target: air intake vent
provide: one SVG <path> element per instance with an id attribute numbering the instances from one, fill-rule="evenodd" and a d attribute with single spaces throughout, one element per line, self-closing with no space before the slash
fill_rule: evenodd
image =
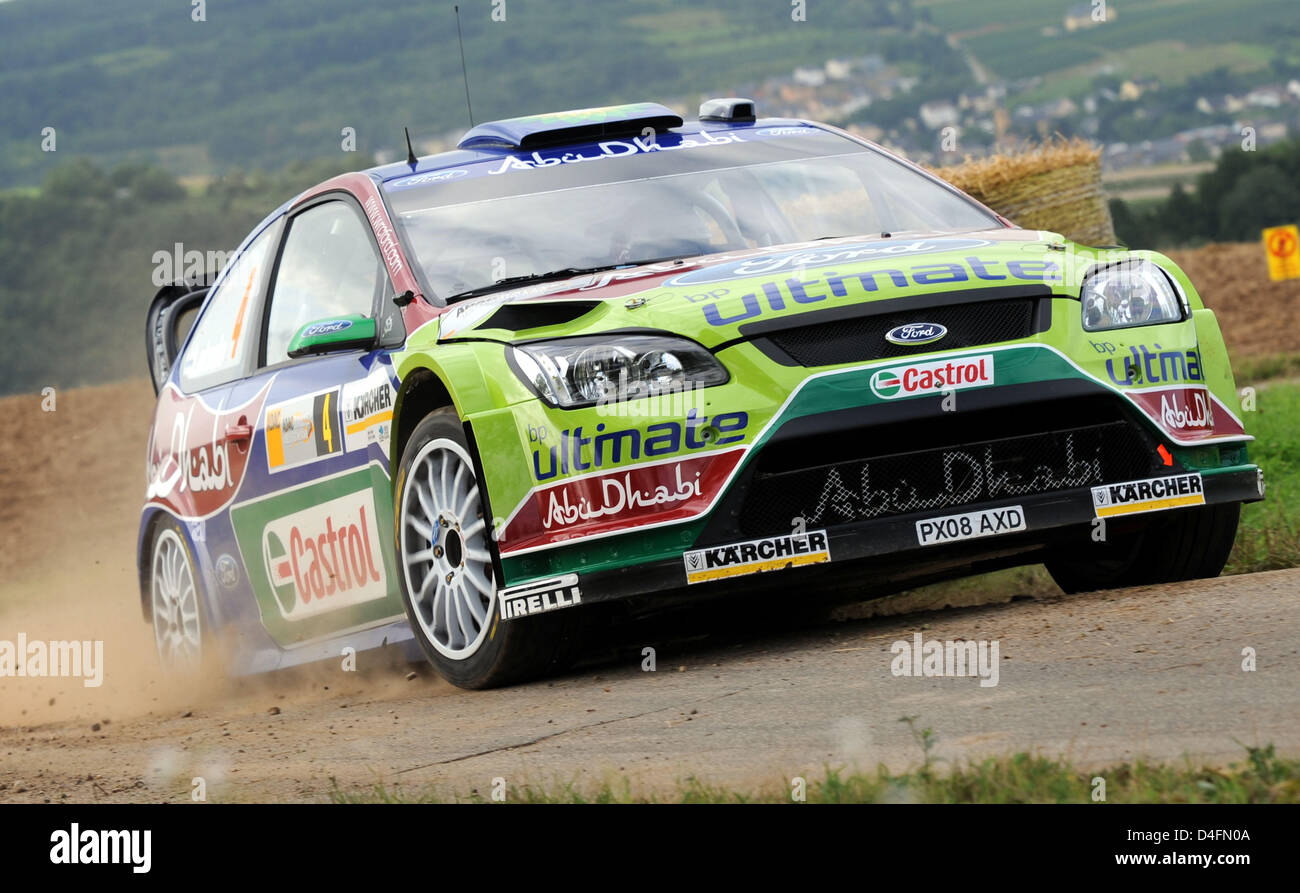
<path id="1" fill-rule="evenodd" d="M 529 151 L 548 146 L 590 141 L 641 134 L 647 127 L 658 133 L 684 125 L 683 118 L 658 103 L 638 103 L 628 105 L 577 110 L 489 122 L 477 126 L 467 132 L 458 145 L 461 149 L 502 148 Z"/>

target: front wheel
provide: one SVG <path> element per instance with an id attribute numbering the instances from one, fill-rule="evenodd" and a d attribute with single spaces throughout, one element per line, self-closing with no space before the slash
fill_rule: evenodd
<path id="1" fill-rule="evenodd" d="M 447 407 L 431 413 L 417 425 L 402 454 L 396 490 L 399 558 L 403 601 L 409 623 L 425 655 L 445 679 L 462 688 L 481 689 L 518 681 L 560 666 L 560 647 L 568 643 L 567 624 L 548 615 L 503 622 L 499 618 L 496 578 L 491 549 L 491 524 L 484 512 L 482 494 L 464 432 L 453 408 Z"/>
<path id="2" fill-rule="evenodd" d="M 1068 593 L 1181 581 L 1218 576 L 1227 562 L 1236 534 L 1240 510 L 1238 502 L 1175 511 L 1154 518 L 1145 529 L 1117 535 L 1102 542 L 1090 542 L 1085 546 L 1060 547 L 1045 562 L 1047 569 L 1059 586 Z"/>

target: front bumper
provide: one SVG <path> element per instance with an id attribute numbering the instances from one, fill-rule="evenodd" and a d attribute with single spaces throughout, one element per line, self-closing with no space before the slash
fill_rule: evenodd
<path id="1" fill-rule="evenodd" d="M 1008 500 L 992 500 L 963 506 L 953 512 L 982 512 L 1016 506 L 1022 509 L 1027 530 L 946 545 L 921 546 L 918 542 L 916 523 L 949 511 L 930 511 L 828 527 L 830 562 L 689 586 L 682 557 L 580 575 L 583 601 L 594 603 L 651 595 L 657 600 L 680 594 L 695 597 L 719 596 L 769 587 L 801 587 L 831 580 L 851 583 L 864 594 L 910 581 L 918 582 L 1027 562 L 1026 556 L 1060 544 L 1087 543 L 1095 517 L 1091 487 Z M 1203 474 L 1205 505 L 1259 501 L 1259 468 L 1249 465 Z M 1123 526 L 1131 527 L 1153 522 L 1150 514 L 1127 519 Z"/>
<path id="2" fill-rule="evenodd" d="M 900 397 L 879 374 L 899 360 L 820 371 L 774 363 L 749 342 L 725 350 L 734 383 L 708 391 L 708 415 L 747 409 L 750 423 L 743 440 L 604 469 L 561 469 L 556 483 L 529 481 L 533 512 L 536 531 L 567 512 L 580 521 L 559 541 L 520 548 L 519 541 L 500 541 L 502 578 L 510 587 L 577 574 L 584 603 L 650 595 L 656 600 L 689 586 L 683 555 L 692 550 L 823 529 L 829 540 L 829 563 L 690 585 L 690 598 L 792 580 L 851 579 L 859 586 L 985 566 L 985 562 L 1028 563 L 1025 553 L 1088 535 L 1097 516 L 1093 487 L 1172 475 L 1199 475 L 1205 504 L 1262 499 L 1260 471 L 1250 463 L 1239 426 L 1226 436 L 1211 429 L 1175 436 L 1155 422 L 1143 397 L 1165 397 L 1165 388 L 1123 389 L 1080 367 L 1061 351 L 1042 343 L 973 348 L 905 361 L 987 358 L 993 381 L 971 387 Z M 669 469 L 706 469 L 709 461 L 721 466 L 711 490 L 632 530 L 607 526 L 619 516 L 593 509 L 611 475 Z M 1015 506 L 1023 511 L 1024 529 L 964 541 L 923 546 L 918 539 L 917 521 Z M 503 411 L 502 437 L 517 437 L 532 463 L 543 453 L 533 439 L 541 427 L 568 437 L 583 422 L 587 437 L 608 421 L 548 415 L 537 405 L 521 404 Z M 1162 341 L 1197 345 L 1190 325 L 1166 328 Z M 1109 520 L 1121 529 L 1148 524 L 1158 511 Z M 647 439 L 662 418 L 618 422 L 638 428 Z M 518 508 L 498 528 L 513 534 Z M 624 494 L 642 485 L 630 478 Z M 1206 390 L 1184 380 L 1178 387 Z"/>

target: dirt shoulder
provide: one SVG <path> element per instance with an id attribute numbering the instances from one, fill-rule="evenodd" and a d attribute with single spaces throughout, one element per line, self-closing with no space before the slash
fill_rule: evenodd
<path id="1" fill-rule="evenodd" d="M 954 762 L 1022 750 L 1067 758 L 1084 767 L 1142 758 L 1224 764 L 1244 758 L 1243 745 L 1275 744 L 1284 756 L 1300 752 L 1300 569 L 1175 585 L 834 624 L 800 631 L 658 651 L 656 672 L 643 672 L 639 652 L 578 674 L 501 691 L 469 693 L 424 676 L 407 681 L 404 668 L 362 667 L 362 676 L 331 665 L 205 692 L 155 688 L 151 702 L 108 708 L 119 685 L 139 684 L 112 671 L 106 678 L 104 699 L 81 704 L 77 718 L 50 719 L 39 703 L 48 693 L 33 679 L 24 720 L 0 730 L 0 801 L 187 801 L 194 777 L 204 778 L 210 801 L 325 800 L 335 784 L 347 792 L 384 787 L 464 796 L 501 776 L 511 783 L 596 785 L 625 777 L 636 791 L 669 792 L 690 775 L 742 789 L 779 783 L 793 772 L 819 777 L 825 766 L 908 768 L 922 756 L 902 716 L 938 734 L 937 758 Z M 920 633 L 925 639 L 999 642 L 998 685 L 982 688 L 975 678 L 912 678 L 893 675 L 891 645 Z M 1255 649 L 1257 670 L 1243 671 L 1242 648 Z"/>

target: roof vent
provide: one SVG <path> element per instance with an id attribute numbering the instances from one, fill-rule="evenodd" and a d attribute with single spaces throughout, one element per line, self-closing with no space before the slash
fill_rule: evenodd
<path id="1" fill-rule="evenodd" d="M 503 148 L 529 151 L 544 147 L 641 134 L 647 127 L 659 132 L 684 125 L 683 119 L 665 106 L 649 102 L 626 105 L 569 111 L 488 122 L 475 127 L 466 133 L 458 145 L 462 149 Z"/>
<path id="2" fill-rule="evenodd" d="M 756 106 L 753 100 L 741 98 L 715 98 L 707 100 L 701 104 L 698 117 L 700 121 L 715 121 L 737 123 L 753 123 L 756 119 Z"/>

